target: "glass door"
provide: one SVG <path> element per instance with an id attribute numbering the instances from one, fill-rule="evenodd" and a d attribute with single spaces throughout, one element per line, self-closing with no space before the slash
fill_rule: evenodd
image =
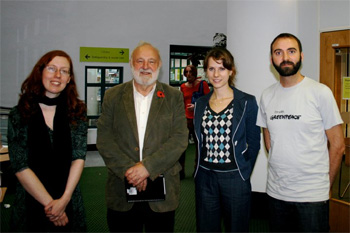
<path id="1" fill-rule="evenodd" d="M 87 107 L 87 114 L 89 122 L 89 128 L 95 128 L 96 126 L 97 120 L 101 113 L 102 104 L 105 91 L 110 88 L 123 82 L 123 67 L 86 67 L 85 72 L 86 79 L 85 92 L 85 100 Z"/>
<path id="2" fill-rule="evenodd" d="M 344 122 L 343 127 L 343 133 L 344 133 L 346 149 L 342 160 L 340 170 L 337 179 L 334 183 L 332 193 L 333 193 L 332 197 L 343 201 L 350 202 L 349 193 L 350 192 L 349 187 L 350 174 L 349 170 L 350 162 L 350 53 L 349 55 L 350 49 L 349 47 L 344 47 L 340 48 L 335 48 L 335 92 L 334 92 L 341 114 L 342 118 Z"/>

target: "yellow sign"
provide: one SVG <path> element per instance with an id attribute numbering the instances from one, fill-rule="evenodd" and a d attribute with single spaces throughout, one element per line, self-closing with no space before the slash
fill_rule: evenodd
<path id="1" fill-rule="evenodd" d="M 350 77 L 343 77 L 342 90 L 342 96 L 343 94 L 342 98 L 345 99 L 350 99 Z"/>
<path id="2" fill-rule="evenodd" d="M 111 48 L 91 47 L 80 47 L 80 62 L 107 62 L 124 63 L 128 63 L 129 61 L 129 49 L 125 48 Z"/>

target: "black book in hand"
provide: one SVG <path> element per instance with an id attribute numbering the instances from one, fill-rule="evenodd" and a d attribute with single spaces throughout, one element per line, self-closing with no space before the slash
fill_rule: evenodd
<path id="1" fill-rule="evenodd" d="M 145 191 L 141 191 L 139 192 L 136 187 L 134 187 L 131 183 L 130 185 L 125 177 L 125 181 L 124 179 L 126 195 L 127 202 L 139 202 L 160 201 L 164 201 L 165 199 L 166 194 L 165 181 L 164 175 L 161 175 L 158 177 L 153 181 L 148 178 L 147 179 L 147 186 Z"/>

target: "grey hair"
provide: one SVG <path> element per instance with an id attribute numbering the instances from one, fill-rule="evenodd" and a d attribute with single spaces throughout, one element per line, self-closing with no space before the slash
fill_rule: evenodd
<path id="1" fill-rule="evenodd" d="M 158 55 L 160 61 L 162 61 L 160 54 L 160 51 L 150 43 L 145 41 L 141 40 L 138 44 L 134 49 L 131 54 L 130 59 L 130 61 L 132 61 L 134 52 L 139 48 L 143 46 L 147 46 L 146 45 L 150 46 L 155 49 Z"/>

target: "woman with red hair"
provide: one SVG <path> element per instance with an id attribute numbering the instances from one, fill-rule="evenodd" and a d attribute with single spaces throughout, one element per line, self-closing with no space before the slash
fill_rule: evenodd
<path id="1" fill-rule="evenodd" d="M 73 231 L 80 232 L 86 230 L 85 213 L 80 189 L 78 185 L 84 166 L 87 144 L 87 133 L 86 106 L 78 97 L 74 74 L 72 61 L 69 55 L 63 51 L 56 50 L 47 53 L 39 59 L 32 71 L 22 85 L 19 103 L 10 112 L 8 124 L 8 134 L 9 154 L 12 168 L 19 181 L 16 188 L 16 192 L 11 222 L 11 228 L 15 231 L 34 231 L 38 232 L 61 231 Z"/>

